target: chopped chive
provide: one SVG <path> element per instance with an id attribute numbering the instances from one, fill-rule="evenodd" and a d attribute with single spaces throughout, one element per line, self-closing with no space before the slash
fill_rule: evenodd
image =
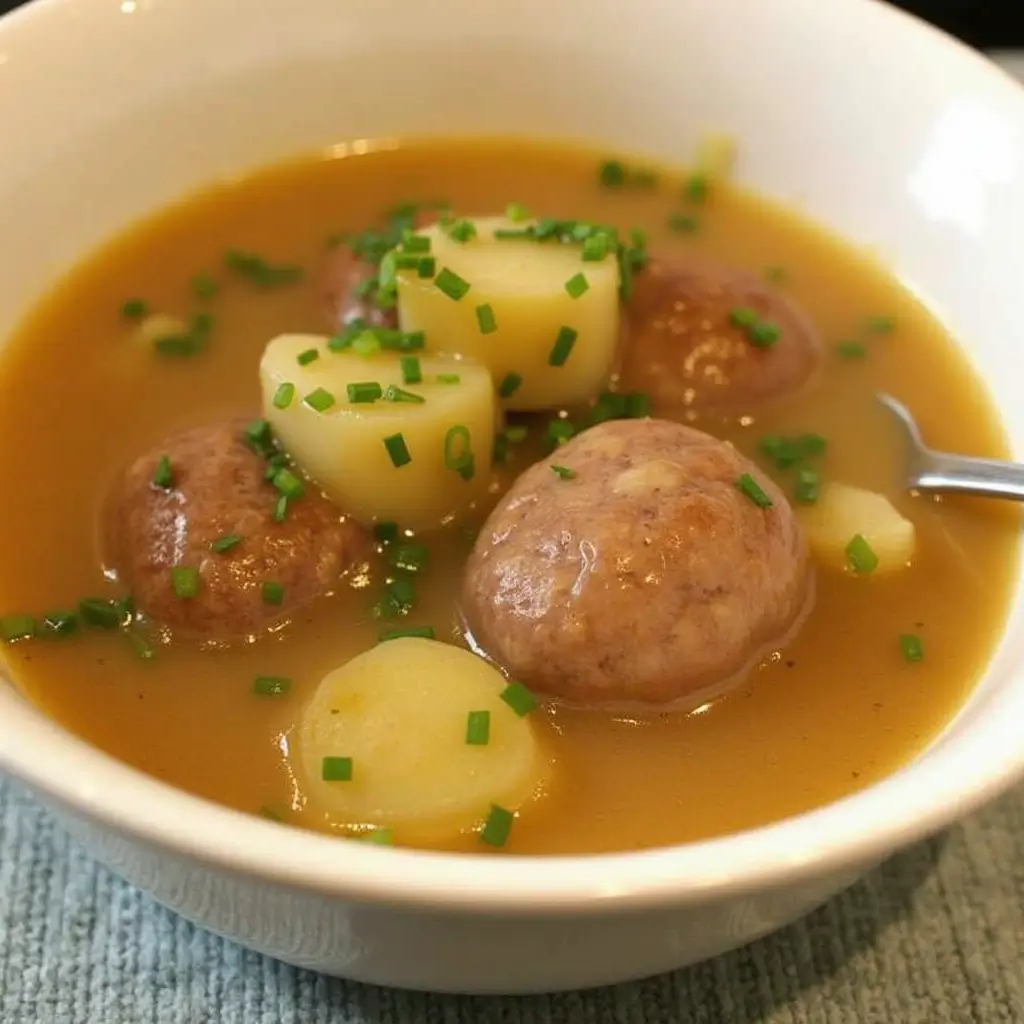
<path id="1" fill-rule="evenodd" d="M 537 700 L 530 690 L 521 683 L 516 681 L 508 683 L 499 696 L 519 717 L 523 717 L 532 711 L 537 705 Z"/>
<path id="2" fill-rule="evenodd" d="M 358 837 L 358 841 L 376 845 L 382 845 L 389 846 L 394 845 L 394 833 L 391 828 L 383 827 L 378 827 L 362 833 Z"/>
<path id="3" fill-rule="evenodd" d="M 472 221 L 466 219 L 462 219 L 454 222 L 447 230 L 448 236 L 454 241 L 461 243 L 465 243 L 477 236 L 477 230 Z"/>
<path id="4" fill-rule="evenodd" d="M 419 255 L 410 253 L 408 254 L 402 253 L 395 256 L 395 268 L 398 270 L 407 270 L 418 269 L 421 257 Z"/>
<path id="5" fill-rule="evenodd" d="M 410 230 L 403 232 L 401 242 L 402 250 L 406 253 L 422 254 L 429 253 L 431 249 L 431 240 L 429 236 L 417 234 Z"/>
<path id="6" fill-rule="evenodd" d="M 156 649 L 146 636 L 134 629 L 125 630 L 125 636 L 135 656 L 141 660 L 148 661 L 155 659 L 157 654 Z"/>
<path id="7" fill-rule="evenodd" d="M 192 599 L 198 594 L 200 581 L 198 569 L 184 566 L 173 566 L 170 571 L 172 586 L 176 596 L 181 599 Z"/>
<path id="8" fill-rule="evenodd" d="M 377 523 L 373 527 L 373 533 L 375 538 L 379 543 L 386 544 L 393 542 L 399 535 L 399 528 L 397 522 L 386 521 Z"/>
<path id="9" fill-rule="evenodd" d="M 590 423 L 594 424 L 627 417 L 628 402 L 626 395 L 607 391 L 600 394 L 590 412 Z M 640 407 L 639 398 L 636 408 Z M 637 392 L 637 397 L 644 394 Z"/>
<path id="10" fill-rule="evenodd" d="M 765 509 L 772 507 L 772 500 L 753 477 L 750 473 L 742 473 L 736 481 L 736 487 L 760 508 Z"/>
<path id="11" fill-rule="evenodd" d="M 558 465 L 552 465 L 551 468 L 554 473 L 562 480 L 570 480 L 575 479 L 577 475 L 575 471 L 567 467 Z"/>
<path id="12" fill-rule="evenodd" d="M 181 357 L 190 357 L 202 351 L 205 345 L 205 337 L 195 334 L 187 333 L 181 334 L 169 335 L 157 338 L 153 343 L 154 349 L 159 355 L 176 358 Z"/>
<path id="13" fill-rule="evenodd" d="M 295 282 L 303 277 L 303 272 L 300 267 L 292 265 L 271 265 L 255 254 L 230 249 L 224 256 L 224 264 L 227 269 L 246 279 L 257 288 L 264 289 Z"/>
<path id="14" fill-rule="evenodd" d="M 194 295 L 201 300 L 208 300 L 214 297 L 219 291 L 220 285 L 211 275 L 204 273 L 200 273 L 193 278 L 191 286 Z"/>
<path id="15" fill-rule="evenodd" d="M 599 262 L 605 259 L 609 250 L 609 241 L 606 235 L 592 235 L 584 239 L 581 253 L 583 262 Z"/>
<path id="16" fill-rule="evenodd" d="M 567 293 L 574 299 L 578 299 L 589 290 L 590 285 L 586 277 L 582 272 L 578 272 L 566 281 L 564 286 Z"/>
<path id="17" fill-rule="evenodd" d="M 259 454 L 267 457 L 274 453 L 274 448 L 271 424 L 266 419 L 257 419 L 248 425 L 244 432 L 244 438 L 251 448 Z"/>
<path id="18" fill-rule="evenodd" d="M 43 631 L 44 635 L 61 636 L 70 635 L 79 629 L 79 618 L 74 612 L 54 611 L 46 614 L 42 622 Z"/>
<path id="19" fill-rule="evenodd" d="M 490 710 L 475 710 L 468 712 L 465 741 L 467 745 L 485 746 L 489 743 L 490 727 Z"/>
<path id="20" fill-rule="evenodd" d="M 436 374 L 436 381 L 439 383 L 449 385 L 456 385 L 460 383 L 461 379 L 460 374 L 449 373 Z"/>
<path id="21" fill-rule="evenodd" d="M 696 231 L 698 227 L 698 222 L 696 218 L 691 215 L 679 213 L 673 213 L 668 217 L 667 224 L 668 228 L 674 232 L 682 234 L 690 234 Z"/>
<path id="22" fill-rule="evenodd" d="M 651 413 L 651 398 L 646 392 L 631 392 L 626 394 L 625 399 L 625 407 L 624 414 L 626 418 L 636 419 L 648 417 Z"/>
<path id="23" fill-rule="evenodd" d="M 736 307 L 730 310 L 729 316 L 730 322 L 735 326 L 747 329 L 751 328 L 759 322 L 759 317 L 756 311 L 748 307 Z"/>
<path id="24" fill-rule="evenodd" d="M 305 489 L 302 480 L 287 468 L 283 467 L 276 470 L 271 482 L 276 489 L 289 498 L 300 498 L 303 494 Z"/>
<path id="25" fill-rule="evenodd" d="M 895 329 L 896 323 L 895 318 L 891 316 L 882 315 L 869 317 L 865 325 L 867 331 L 872 334 L 886 334 L 890 333 Z"/>
<path id="26" fill-rule="evenodd" d="M 372 403 L 380 399 L 383 394 L 382 386 L 377 382 L 354 382 L 348 384 L 346 389 L 348 401 L 353 404 L 362 403 Z"/>
<path id="27" fill-rule="evenodd" d="M 276 499 L 272 513 L 272 518 L 277 522 L 284 522 L 287 517 L 289 505 L 289 499 L 287 495 L 282 494 Z"/>
<path id="28" fill-rule="evenodd" d="M 598 172 L 600 184 L 605 187 L 612 188 L 620 187 L 625 184 L 626 178 L 626 168 L 621 162 L 614 160 L 608 160 L 601 164 Z"/>
<path id="29" fill-rule="evenodd" d="M 548 422 L 546 433 L 547 439 L 558 445 L 564 444 L 576 434 L 576 429 L 573 423 L 566 419 L 554 419 Z"/>
<path id="30" fill-rule="evenodd" d="M 455 301 L 461 300 L 470 289 L 469 283 L 445 266 L 438 274 L 434 283 L 446 296 Z"/>
<path id="31" fill-rule="evenodd" d="M 480 333 L 485 335 L 495 332 L 497 329 L 496 319 L 492 307 L 488 304 L 484 304 L 476 307 L 475 311 Z"/>
<path id="32" fill-rule="evenodd" d="M 384 392 L 382 397 L 384 401 L 391 402 L 417 404 L 423 404 L 426 400 L 424 396 L 402 389 L 394 385 L 389 385 Z"/>
<path id="33" fill-rule="evenodd" d="M 522 383 L 523 378 L 518 373 L 507 373 L 499 385 L 499 396 L 502 398 L 509 398 L 518 390 Z"/>
<path id="34" fill-rule="evenodd" d="M 320 354 L 318 349 L 314 348 L 311 348 L 300 352 L 296 358 L 297 363 L 301 366 L 305 366 L 317 360 Z"/>
<path id="35" fill-rule="evenodd" d="M 446 433 L 444 441 L 444 459 L 446 468 L 456 471 L 466 480 L 472 477 L 473 457 L 471 449 L 471 439 L 469 429 L 463 425 L 457 425 L 450 428 Z"/>
<path id="36" fill-rule="evenodd" d="M 422 626 L 420 627 L 408 627 L 381 631 L 378 636 L 380 643 L 402 638 L 412 638 L 435 639 L 435 630 L 430 626 Z"/>
<path id="37" fill-rule="evenodd" d="M 360 356 L 367 357 L 376 354 L 381 351 L 382 344 L 379 338 L 375 332 L 368 330 L 364 330 L 358 336 L 354 338 L 350 346 L 353 352 Z"/>
<path id="38" fill-rule="evenodd" d="M 530 219 L 530 214 L 524 205 L 513 201 L 506 206 L 505 215 L 508 220 L 514 223 L 520 223 Z"/>
<path id="39" fill-rule="evenodd" d="M 508 840 L 514 819 L 513 813 L 496 804 L 492 804 L 490 811 L 484 825 L 479 834 L 481 841 L 495 848 L 501 848 L 505 846 Z"/>
<path id="40" fill-rule="evenodd" d="M 400 468 L 408 464 L 412 461 L 406 442 L 402 434 L 398 433 L 384 438 L 383 442 L 393 465 L 396 468 Z"/>
<path id="41" fill-rule="evenodd" d="M 157 487 L 168 490 L 173 486 L 174 479 L 173 472 L 170 460 L 167 455 L 162 455 L 159 459 L 155 470 L 152 477 L 152 483 Z"/>
<path id="42" fill-rule="evenodd" d="M 284 382 L 279 385 L 274 394 L 272 401 L 274 407 L 282 410 L 288 407 L 292 402 L 295 392 L 295 385 L 290 382 Z"/>
<path id="43" fill-rule="evenodd" d="M 555 343 L 549 355 L 548 363 L 552 366 L 562 366 L 567 361 L 578 336 L 578 332 L 571 327 L 563 326 L 559 330 Z"/>
<path id="44" fill-rule="evenodd" d="M 426 256 L 419 259 L 417 266 L 417 276 L 422 279 L 426 279 L 433 278 L 436 273 L 436 259 L 432 256 Z"/>
<path id="45" fill-rule="evenodd" d="M 504 433 L 498 433 L 494 435 L 492 446 L 492 462 L 496 464 L 504 463 L 507 459 L 509 450 L 509 444 L 508 439 Z"/>
<path id="46" fill-rule="evenodd" d="M 28 616 L 12 615 L 0 618 L 0 638 L 8 643 L 23 639 L 27 639 L 35 636 L 37 627 L 35 618 Z"/>
<path id="47" fill-rule="evenodd" d="M 827 449 L 828 444 L 826 438 L 818 434 L 810 433 L 799 435 L 795 440 L 795 444 L 803 455 L 811 457 L 823 455 Z"/>
<path id="48" fill-rule="evenodd" d="M 685 183 L 683 191 L 686 198 L 695 203 L 701 203 L 706 199 L 709 189 L 709 183 L 705 175 L 699 174 L 692 174 Z"/>
<path id="49" fill-rule="evenodd" d="M 82 620 L 86 625 L 97 628 L 114 629 L 127 624 L 130 614 L 121 602 L 116 602 L 110 599 L 98 598 L 85 598 L 80 601 L 78 610 Z"/>
<path id="50" fill-rule="evenodd" d="M 506 240 L 537 239 L 536 230 L 531 227 L 517 229 L 496 229 L 493 233 L 494 240 Z"/>
<path id="51" fill-rule="evenodd" d="M 842 341 L 836 347 L 836 351 L 840 358 L 847 359 L 861 359 L 866 357 L 868 353 L 867 347 L 862 343 L 854 341 Z"/>
<path id="52" fill-rule="evenodd" d="M 520 443 L 528 438 L 528 428 L 522 425 L 511 425 L 505 431 L 505 435 L 511 443 Z"/>
<path id="53" fill-rule="evenodd" d="M 253 683 L 253 692 L 258 695 L 271 696 L 278 696 L 286 694 L 289 690 L 291 686 L 291 681 L 289 678 L 277 676 L 256 676 Z"/>
<path id="54" fill-rule="evenodd" d="M 141 299 L 135 298 L 126 301 L 121 308 L 121 315 L 127 319 L 139 319 L 145 316 L 148 312 L 149 308 L 148 303 Z"/>
<path id="55" fill-rule="evenodd" d="M 321 387 L 317 388 L 304 397 L 304 403 L 317 412 L 322 413 L 331 408 L 335 403 L 335 399 L 332 393 Z"/>
<path id="56" fill-rule="evenodd" d="M 322 781 L 351 781 L 353 774 L 353 767 L 352 758 L 346 757 L 329 756 L 322 759 L 321 774 Z"/>
<path id="57" fill-rule="evenodd" d="M 399 545 L 390 549 L 388 559 L 391 564 L 397 568 L 412 573 L 417 573 L 425 567 L 429 558 L 429 550 L 426 546 L 409 542 Z"/>
<path id="58" fill-rule="evenodd" d="M 819 476 L 816 470 L 808 468 L 801 468 L 798 472 L 795 490 L 795 499 L 802 504 L 812 504 L 816 502 L 819 496 L 820 484 Z"/>
<path id="59" fill-rule="evenodd" d="M 755 347 L 765 349 L 773 347 L 778 341 L 781 335 L 781 331 L 777 325 L 764 321 L 760 321 L 747 328 L 748 338 Z"/>
<path id="60" fill-rule="evenodd" d="M 899 642 L 902 655 L 905 661 L 909 663 L 914 663 L 922 661 L 924 657 L 924 653 L 922 641 L 917 635 L 909 634 L 901 634 L 899 638 Z"/>
<path id="61" fill-rule="evenodd" d="M 378 610 L 388 617 L 393 614 L 404 614 L 410 610 L 415 600 L 415 585 L 411 579 L 405 578 L 395 578 L 386 585 L 383 601 Z"/>
<path id="62" fill-rule="evenodd" d="M 407 385 L 417 384 L 422 382 L 422 373 L 420 361 L 416 356 L 401 356 L 400 361 L 403 383 Z"/>
<path id="63" fill-rule="evenodd" d="M 240 535 L 232 533 L 223 535 L 211 542 L 210 548 L 214 553 L 223 554 L 228 552 L 241 543 L 242 539 Z"/>
<path id="64" fill-rule="evenodd" d="M 856 534 L 845 547 L 845 551 L 850 567 L 858 574 L 869 575 L 878 567 L 878 557 L 862 534 Z"/>
<path id="65" fill-rule="evenodd" d="M 280 605 L 284 599 L 285 588 L 280 582 L 274 581 L 264 581 L 261 586 L 261 595 L 263 602 L 267 604 Z"/>

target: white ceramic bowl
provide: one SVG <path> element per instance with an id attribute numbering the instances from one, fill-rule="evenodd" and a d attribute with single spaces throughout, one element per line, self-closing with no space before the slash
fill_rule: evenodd
<path id="1" fill-rule="evenodd" d="M 345 140 L 440 133 L 493 133 L 590 138 L 682 161 L 704 128 L 728 129 L 742 141 L 741 181 L 799 205 L 854 239 L 877 247 L 962 338 L 1001 407 L 1016 449 L 1024 449 L 1024 404 L 1019 400 L 1024 330 L 1024 92 L 978 56 L 873 0 L 421 0 L 41 0 L 0 23 L 0 237 L 8 254 L 0 281 L 0 325 L 7 327 L 63 266 L 133 218 L 202 183 L 304 150 Z M 362 980 L 426 989 L 510 993 L 596 985 L 674 968 L 746 942 L 807 911 L 895 849 L 945 825 L 1007 787 L 1024 769 L 1024 602 L 1018 592 L 1006 634 L 972 700 L 939 741 L 912 765 L 865 792 L 804 816 L 745 834 L 647 853 L 546 859 L 451 856 L 348 843 L 278 826 L 206 803 L 145 777 L 63 732 L 0 684 L 0 765 L 35 791 L 98 858 L 164 903 L 217 932 L 291 962 Z"/>

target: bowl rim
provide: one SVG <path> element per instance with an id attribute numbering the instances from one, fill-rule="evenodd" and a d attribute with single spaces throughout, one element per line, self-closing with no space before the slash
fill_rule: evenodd
<path id="1" fill-rule="evenodd" d="M 115 838 L 144 842 L 212 869 L 351 901 L 445 909 L 453 913 L 503 915 L 576 914 L 675 906 L 804 882 L 809 878 L 866 868 L 901 846 L 935 832 L 995 797 L 1024 775 L 1024 749 L 1017 724 L 1024 716 L 1024 684 L 998 694 L 982 728 L 967 727 L 961 735 L 948 735 L 936 749 L 861 791 L 806 813 L 733 835 L 636 852 L 548 856 L 487 856 L 384 847 L 328 836 L 264 820 L 177 789 L 119 761 L 68 732 L 13 693 L 0 693 L 0 767 L 78 821 L 100 825 Z M 879 31 L 930 38 L 932 53 L 960 73 L 1002 91 L 1024 118 L 1024 90 L 1009 75 L 975 51 L 910 14 L 877 0 L 846 0 L 848 16 L 879 19 Z M 68 0 L 36 0 L 0 19 L 0 30 L 20 24 Z"/>

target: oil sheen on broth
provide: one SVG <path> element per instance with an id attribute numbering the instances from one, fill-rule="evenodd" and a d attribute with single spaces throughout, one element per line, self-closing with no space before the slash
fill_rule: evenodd
<path id="1" fill-rule="evenodd" d="M 916 528 L 916 549 L 909 569 L 872 575 L 816 567 L 813 608 L 790 643 L 763 658 L 732 691 L 681 712 L 638 706 L 611 711 L 546 700 L 531 715 L 552 761 L 541 798 L 524 805 L 503 848 L 517 854 L 622 850 L 692 840 L 755 826 L 812 808 L 869 784 L 912 757 L 945 725 L 968 694 L 1001 628 L 1016 565 L 1017 521 L 1011 513 L 967 500 L 933 501 L 901 493 L 898 438 L 872 400 L 880 387 L 906 401 L 933 446 L 994 457 L 1006 455 L 999 423 L 972 373 L 937 322 L 876 263 L 795 215 L 715 181 L 705 194 L 686 173 L 658 168 L 656 176 L 604 168 L 601 153 L 518 143 L 430 142 L 372 149 L 363 155 L 302 160 L 211 189 L 139 224 L 73 270 L 28 317 L 5 350 L 0 375 L 0 466 L 9 485 L 0 512 L 0 610 L 39 616 L 52 608 L 75 608 L 82 597 L 124 594 L 105 562 L 101 528 L 111 483 L 131 461 L 175 430 L 230 417 L 253 418 L 261 407 L 257 366 L 266 343 L 278 334 L 330 334 L 321 279 L 330 236 L 359 232 L 400 202 L 443 200 L 461 217 L 500 214 L 512 200 L 539 216 L 587 219 L 645 231 L 650 252 L 670 256 L 707 255 L 765 278 L 810 318 L 823 344 L 814 382 L 786 401 L 695 414 L 665 402 L 655 387 L 653 411 L 730 441 L 793 501 L 800 469 L 763 438 L 824 438 L 801 462 L 822 480 L 866 488 L 885 496 Z M 30 698 L 64 726 L 145 772 L 221 803 L 315 829 L 347 831 L 310 801 L 290 756 L 300 712 L 325 674 L 375 645 L 383 624 L 370 613 L 382 586 L 372 573 L 338 587 L 253 643 L 157 642 L 153 659 L 143 658 L 120 630 L 84 629 L 64 639 L 18 641 L 4 648 L 11 673 Z M 432 626 L 439 640 L 460 641 L 455 609 L 473 532 L 500 495 L 493 490 L 469 524 L 425 535 L 430 561 L 416 581 L 416 603 L 398 626 Z M 160 358 L 121 309 L 134 296 L 168 315 L 209 314 L 207 345 L 192 358 Z M 544 439 L 558 410 L 510 417 L 529 431 L 495 471 L 503 489 L 549 450 Z M 302 268 L 269 286 L 224 267 L 226 250 L 256 253 L 275 264 Z M 491 850 L 473 831 L 454 837 L 409 840 L 453 850 Z M 290 690 L 277 696 L 253 693 L 256 676 L 288 678 Z"/>

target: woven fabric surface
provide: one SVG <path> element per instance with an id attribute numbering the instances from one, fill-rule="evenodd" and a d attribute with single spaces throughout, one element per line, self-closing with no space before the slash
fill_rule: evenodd
<path id="1" fill-rule="evenodd" d="M 295 969 L 242 949 L 195 928 L 96 865 L 75 847 L 46 813 L 11 784 L 0 782 L 0 1023 L 7 1024 L 454 1024 L 884 1024 L 1024 1024 L 1024 787 L 943 835 L 905 851 L 806 919 L 747 948 L 694 967 L 643 982 L 581 993 L 513 999 L 434 997 L 342 982 Z"/>

